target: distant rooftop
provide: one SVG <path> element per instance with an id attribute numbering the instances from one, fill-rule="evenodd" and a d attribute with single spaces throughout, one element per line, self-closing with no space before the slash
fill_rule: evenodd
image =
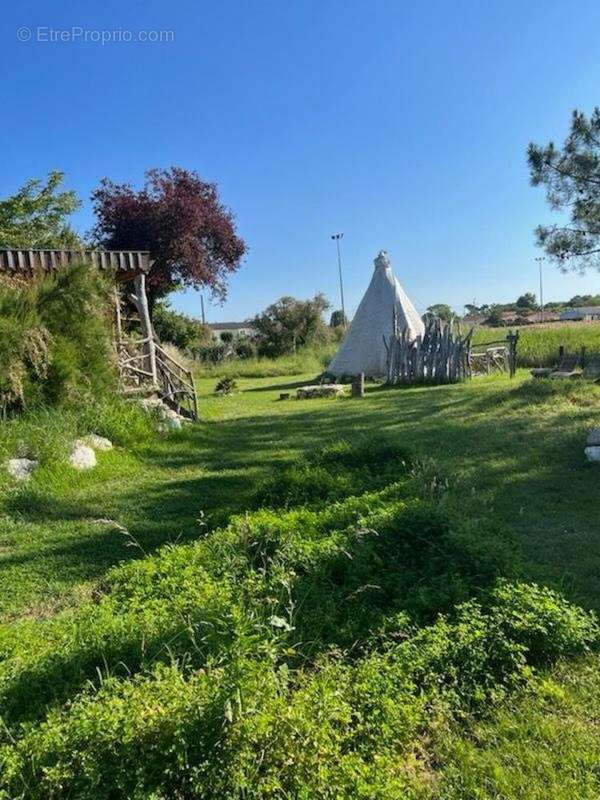
<path id="1" fill-rule="evenodd" d="M 251 320 L 244 322 L 225 322 L 209 323 L 209 327 L 213 330 L 217 331 L 222 330 L 236 330 L 247 329 L 253 327 Z"/>

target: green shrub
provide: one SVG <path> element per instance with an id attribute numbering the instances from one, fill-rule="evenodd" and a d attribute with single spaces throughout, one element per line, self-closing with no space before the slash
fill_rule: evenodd
<path id="1" fill-rule="evenodd" d="M 215 387 L 215 393 L 222 395 L 226 395 L 230 394 L 237 389 L 237 384 L 235 380 L 226 376 L 218 381 Z"/>
<path id="2" fill-rule="evenodd" d="M 114 389 L 116 380 L 111 344 L 110 300 L 107 279 L 90 265 L 80 263 L 59 269 L 25 285 L 12 286 L 0 285 L 0 411 L 4 413 L 45 404 L 65 404 L 96 396 Z"/>
<path id="3" fill-rule="evenodd" d="M 160 342 L 172 344 L 184 352 L 192 351 L 209 343 L 213 337 L 209 327 L 198 320 L 176 311 L 170 307 L 168 301 L 160 301 L 154 307 L 152 317 L 153 326 Z"/>

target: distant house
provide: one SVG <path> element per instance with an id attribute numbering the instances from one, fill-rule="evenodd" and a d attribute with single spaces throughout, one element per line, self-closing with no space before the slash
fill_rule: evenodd
<path id="1" fill-rule="evenodd" d="M 519 326 L 532 324 L 554 322 L 559 321 L 561 317 L 560 313 L 554 310 L 544 310 L 543 314 L 538 310 L 523 310 L 518 309 L 514 310 L 500 312 L 501 325 L 508 326 L 514 325 Z M 463 317 L 463 323 L 477 327 L 478 326 L 486 325 L 490 314 L 474 314 Z"/>
<path id="2" fill-rule="evenodd" d="M 484 324 L 487 319 L 487 315 L 483 314 L 471 314 L 463 317 L 463 322 L 468 325 L 475 326 L 480 326 Z"/>
<path id="3" fill-rule="evenodd" d="M 248 337 L 252 337 L 256 335 L 256 332 L 251 322 L 248 321 L 244 322 L 229 322 L 211 323 L 209 326 L 215 339 L 220 340 L 222 339 L 222 334 L 227 334 L 226 338 L 230 338 L 229 333 L 233 338 Z"/>
<path id="4" fill-rule="evenodd" d="M 600 321 L 600 306 L 584 306 L 575 308 L 568 309 L 561 314 L 561 320 L 583 321 L 587 322 Z"/>

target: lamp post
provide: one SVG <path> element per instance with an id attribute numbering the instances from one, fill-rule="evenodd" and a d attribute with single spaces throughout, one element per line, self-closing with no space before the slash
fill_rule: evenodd
<path id="1" fill-rule="evenodd" d="M 543 323 L 543 309 L 544 305 L 543 300 L 543 279 L 542 266 L 545 259 L 544 257 L 535 257 L 534 260 L 538 263 L 539 267 L 539 275 L 540 297 L 540 323 Z"/>
<path id="2" fill-rule="evenodd" d="M 340 243 L 340 239 L 343 238 L 344 233 L 331 234 L 331 238 L 336 241 L 337 251 L 338 267 L 340 287 L 341 303 L 343 319 L 344 329 L 347 325 L 347 320 L 345 312 L 345 308 L 343 287 L 342 268 L 341 264 Z"/>

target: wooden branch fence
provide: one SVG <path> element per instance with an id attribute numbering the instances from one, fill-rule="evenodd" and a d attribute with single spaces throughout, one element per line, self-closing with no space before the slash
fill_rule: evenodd
<path id="1" fill-rule="evenodd" d="M 473 329 L 463 336 L 458 323 L 446 323 L 436 318 L 426 322 L 424 335 L 412 339 L 406 330 L 399 331 L 394 319 L 394 332 L 387 342 L 384 336 L 384 343 L 387 353 L 387 382 L 392 385 L 401 384 L 429 383 L 436 384 L 458 382 L 471 376 L 470 363 L 470 352 Z"/>

